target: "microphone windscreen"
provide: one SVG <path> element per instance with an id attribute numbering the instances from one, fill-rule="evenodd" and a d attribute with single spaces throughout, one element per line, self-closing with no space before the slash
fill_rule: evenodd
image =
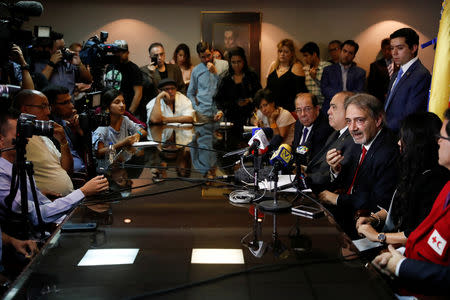
<path id="1" fill-rule="evenodd" d="M 13 9 L 14 12 L 23 14 L 27 16 L 41 16 L 41 15 L 43 11 L 43 7 L 41 3 L 36 1 L 20 1 L 16 3 L 15 3 L 12 9 Z"/>

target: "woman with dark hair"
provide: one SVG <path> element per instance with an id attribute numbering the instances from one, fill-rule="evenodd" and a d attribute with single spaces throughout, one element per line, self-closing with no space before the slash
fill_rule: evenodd
<path id="1" fill-rule="evenodd" d="M 92 137 L 93 147 L 96 151 L 97 157 L 103 157 L 108 150 L 109 144 L 113 144 L 114 149 L 119 149 L 125 147 L 130 146 L 134 143 L 139 141 L 142 137 L 146 137 L 147 132 L 140 127 L 135 123 L 131 121 L 128 117 L 124 116 L 125 110 L 125 100 L 122 93 L 115 89 L 109 89 L 103 93 L 101 100 L 102 111 L 110 113 L 111 124 L 107 127 L 98 127 L 93 133 Z"/>
<path id="2" fill-rule="evenodd" d="M 289 39 L 284 39 L 277 44 L 278 53 L 277 58 L 270 66 L 267 79 L 267 88 L 273 92 L 277 105 L 285 108 L 292 113 L 295 109 L 295 98 L 298 93 L 303 92 L 308 92 L 305 83 L 305 74 L 302 66 L 297 58 L 293 41 Z"/>
<path id="3" fill-rule="evenodd" d="M 450 177 L 450 172 L 438 164 L 438 145 L 436 137 L 440 130 L 442 122 L 435 114 L 428 112 L 410 114 L 402 122 L 399 144 L 401 155 L 399 161 L 400 179 L 393 197 L 388 211 L 384 208 L 369 217 L 360 217 L 356 224 L 358 232 L 370 240 L 383 242 L 391 244 L 405 244 L 409 235 L 428 215 L 437 196 Z M 384 226 L 381 234 L 376 230 L 384 221 Z M 383 233 L 387 231 L 392 233 Z"/>
<path id="4" fill-rule="evenodd" d="M 219 83 L 217 94 L 215 95 L 214 100 L 219 110 L 223 112 L 228 121 L 233 122 L 236 128 L 241 127 L 246 124 L 254 109 L 253 98 L 255 94 L 261 87 L 258 76 L 248 65 L 244 49 L 240 47 L 234 47 L 229 52 L 229 69 Z"/>
<path id="5" fill-rule="evenodd" d="M 267 89 L 260 89 L 255 95 L 255 101 L 258 108 L 259 108 L 256 114 L 255 126 L 262 127 L 269 127 L 273 129 L 273 136 L 278 135 L 282 137 L 282 143 L 292 144 L 294 137 L 295 120 L 290 112 L 283 108 L 276 105 L 275 99 L 272 92 Z"/>
<path id="6" fill-rule="evenodd" d="M 189 84 L 190 80 L 191 73 L 194 66 L 192 65 L 191 61 L 190 50 L 188 46 L 186 44 L 182 43 L 177 46 L 174 52 L 173 57 L 173 63 L 178 65 L 181 70 L 184 82 L 187 86 Z"/>

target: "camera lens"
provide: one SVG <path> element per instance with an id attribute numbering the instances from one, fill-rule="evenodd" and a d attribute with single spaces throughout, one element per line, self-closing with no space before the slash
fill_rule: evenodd
<path id="1" fill-rule="evenodd" d="M 49 121 L 35 120 L 34 131 L 34 135 L 46 136 L 49 137 L 53 136 L 54 127 L 53 125 L 53 121 Z"/>

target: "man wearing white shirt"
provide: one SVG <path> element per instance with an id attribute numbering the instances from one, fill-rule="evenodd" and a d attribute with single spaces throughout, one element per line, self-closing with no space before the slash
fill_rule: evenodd
<path id="1" fill-rule="evenodd" d="M 417 57 L 419 44 L 419 37 L 413 29 L 409 28 L 403 28 L 396 31 L 390 35 L 390 40 L 392 55 L 395 64 L 400 66 L 399 72 L 394 73 L 391 78 L 384 107 L 386 114 L 386 118 L 387 126 L 395 132 L 399 131 L 401 121 L 409 114 L 421 111 L 426 111 L 428 102 L 428 94 L 430 86 L 431 78 L 429 71 L 425 68 Z"/>
<path id="2" fill-rule="evenodd" d="M 190 99 L 185 96 L 181 93 L 177 91 L 176 83 L 173 79 L 167 78 L 160 81 L 158 87 L 160 91 L 156 98 L 152 99 L 146 106 L 147 112 L 147 123 L 151 124 L 168 123 L 193 123 L 195 112 L 193 108 Z"/>

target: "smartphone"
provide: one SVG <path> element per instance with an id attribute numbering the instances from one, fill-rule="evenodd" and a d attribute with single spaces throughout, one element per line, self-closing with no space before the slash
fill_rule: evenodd
<path id="1" fill-rule="evenodd" d="M 151 62 L 152 62 L 154 66 L 157 66 L 158 57 L 156 56 L 152 56 L 151 58 Z"/>
<path id="2" fill-rule="evenodd" d="M 69 223 L 62 225 L 61 230 L 63 232 L 80 232 L 91 231 L 95 231 L 97 227 L 97 223 L 91 222 L 93 223 Z"/>
<path id="3" fill-rule="evenodd" d="M 304 205 L 300 205 L 291 208 L 291 212 L 294 214 L 304 216 L 310 218 L 319 218 L 323 216 L 324 215 L 324 211 L 322 209 L 314 207 L 312 207 Z"/>

